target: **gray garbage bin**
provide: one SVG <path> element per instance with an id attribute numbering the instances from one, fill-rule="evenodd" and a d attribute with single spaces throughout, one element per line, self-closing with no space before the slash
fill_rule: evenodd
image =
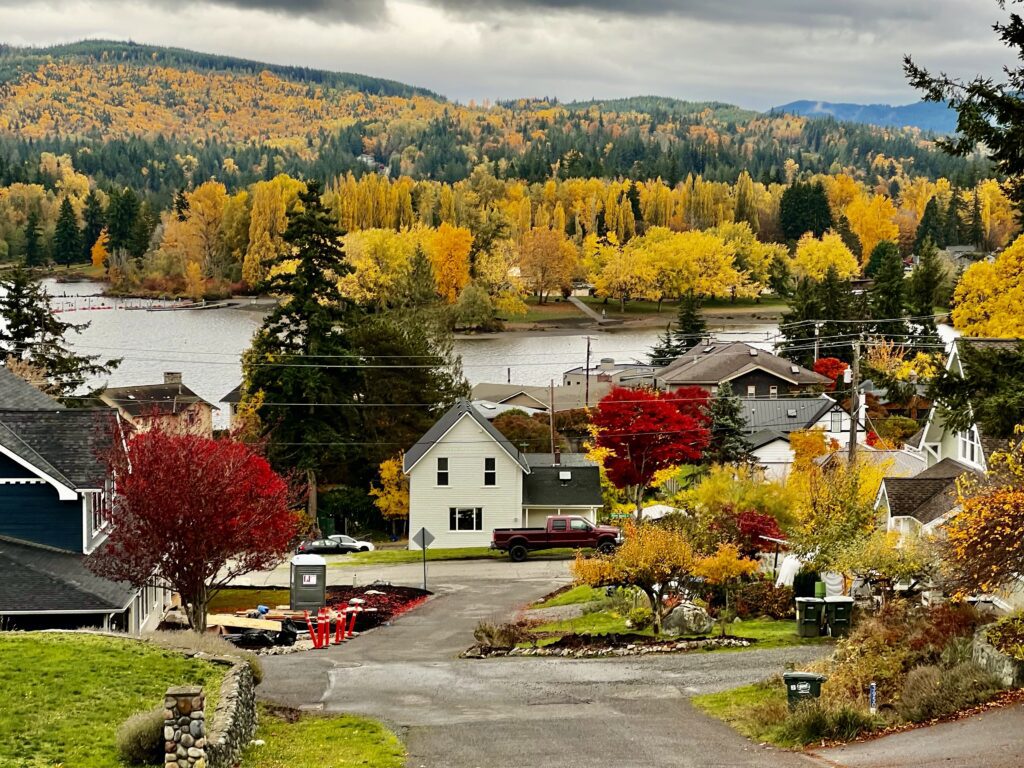
<path id="1" fill-rule="evenodd" d="M 291 561 L 290 574 L 290 609 L 295 610 L 306 610 L 315 611 L 326 606 L 326 560 L 319 555 L 307 554 L 294 555 Z"/>
<path id="2" fill-rule="evenodd" d="M 799 672 L 787 672 L 782 675 L 787 691 L 787 700 L 790 709 L 795 709 L 800 702 L 819 698 L 822 684 L 827 680 L 826 676 L 817 673 Z"/>
<path id="3" fill-rule="evenodd" d="M 818 637 L 821 633 L 822 615 L 824 602 L 821 598 L 799 597 L 795 599 L 797 616 L 797 632 L 800 637 Z"/>
<path id="4" fill-rule="evenodd" d="M 833 596 L 825 598 L 824 611 L 824 623 L 827 627 L 829 635 L 834 637 L 848 635 L 852 621 L 853 598 L 848 596 Z"/>

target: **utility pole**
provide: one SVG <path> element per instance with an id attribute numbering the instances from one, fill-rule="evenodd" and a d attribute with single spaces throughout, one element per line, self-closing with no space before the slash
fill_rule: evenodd
<path id="1" fill-rule="evenodd" d="M 554 457 L 555 451 L 555 439 L 554 416 L 554 382 L 551 378 L 549 388 L 549 425 L 551 452 L 553 458 Z"/>
<path id="2" fill-rule="evenodd" d="M 591 345 L 591 337 L 587 336 L 586 339 L 586 352 L 585 375 L 585 407 L 589 409 L 590 369 Z"/>
<path id="3" fill-rule="evenodd" d="M 815 337 L 814 346 L 814 358 L 816 362 L 819 359 L 820 355 L 820 350 L 819 329 L 821 324 L 815 321 L 814 326 L 814 333 Z"/>
<path id="4" fill-rule="evenodd" d="M 853 356 L 851 376 L 850 421 L 848 456 L 848 461 L 851 467 L 856 458 L 857 440 L 857 425 L 860 407 L 859 399 L 860 357 L 861 341 L 859 338 L 853 342 Z"/>

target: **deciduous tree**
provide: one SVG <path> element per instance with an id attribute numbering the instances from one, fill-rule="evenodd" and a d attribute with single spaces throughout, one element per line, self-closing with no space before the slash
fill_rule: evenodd
<path id="1" fill-rule="evenodd" d="M 374 504 L 381 514 L 385 521 L 389 521 L 396 527 L 400 521 L 404 526 L 408 521 L 410 505 L 409 498 L 409 482 L 408 477 L 403 471 L 403 453 L 396 457 L 392 457 L 381 462 L 378 469 L 379 485 L 372 485 L 369 492 L 374 499 Z"/>
<path id="2" fill-rule="evenodd" d="M 742 557 L 736 545 L 729 543 L 720 545 L 713 554 L 697 559 L 693 569 L 694 575 L 704 579 L 706 583 L 723 587 L 726 599 L 725 607 L 720 613 L 721 634 L 724 638 L 732 607 L 732 594 L 741 579 L 757 571 L 759 565 L 756 561 Z"/>
<path id="3" fill-rule="evenodd" d="M 829 268 L 833 268 L 840 279 L 848 279 L 859 275 L 860 267 L 856 258 L 837 233 L 829 232 L 818 239 L 809 233 L 802 236 L 798 242 L 792 265 L 793 273 L 799 277 L 805 277 L 819 281 L 825 278 Z"/>
<path id="4" fill-rule="evenodd" d="M 206 631 L 207 605 L 216 592 L 241 575 L 273 567 L 286 556 L 299 530 L 299 518 L 291 509 L 289 486 L 251 446 L 225 439 L 215 440 L 194 435 L 170 434 L 157 429 L 135 434 L 125 445 L 117 434 L 109 460 L 114 486 L 111 532 L 105 544 L 85 561 L 99 575 L 138 586 L 165 584 L 180 595 L 193 631 Z"/>
<path id="5" fill-rule="evenodd" d="M 1024 236 L 1020 236 L 1013 244 L 997 255 L 993 262 L 981 261 L 971 265 L 964 272 L 954 291 L 955 303 L 952 315 L 955 326 L 967 336 L 1012 338 L 1024 337 Z"/>

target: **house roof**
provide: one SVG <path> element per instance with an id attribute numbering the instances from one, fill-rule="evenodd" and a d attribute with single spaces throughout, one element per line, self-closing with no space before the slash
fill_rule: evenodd
<path id="1" fill-rule="evenodd" d="M 587 466 L 533 466 L 530 473 L 523 476 L 523 506 L 567 506 L 600 507 L 603 503 L 601 491 L 599 468 L 594 464 Z"/>
<path id="2" fill-rule="evenodd" d="M 890 464 L 887 470 L 891 478 L 905 478 L 918 476 L 923 470 L 925 465 L 923 457 L 900 449 L 878 449 L 865 445 L 858 445 L 857 452 L 859 457 L 869 463 L 876 465 Z M 820 466 L 825 466 L 832 462 L 846 462 L 849 453 L 845 450 L 838 450 L 816 458 L 815 462 Z"/>
<path id="3" fill-rule="evenodd" d="M 530 468 L 524 455 L 475 408 L 468 400 L 459 399 L 405 454 L 403 471 L 407 472 L 437 444 L 450 429 L 464 417 L 471 418 L 529 474 Z"/>
<path id="4" fill-rule="evenodd" d="M 756 450 L 777 440 L 781 440 L 788 443 L 790 438 L 788 433 L 773 429 L 765 429 L 748 436 L 746 439 L 752 450 Z"/>
<path id="5" fill-rule="evenodd" d="M 23 410 L 48 410 L 59 409 L 63 407 L 55 400 L 5 367 L 0 366 L 0 409 Z"/>
<path id="6" fill-rule="evenodd" d="M 511 411 L 520 411 L 528 415 L 541 414 L 547 414 L 546 409 L 537 408 L 509 403 L 497 403 L 485 400 L 473 400 L 472 404 L 487 420 L 492 420 L 505 413 Z"/>
<path id="7" fill-rule="evenodd" d="M 129 585 L 111 581 L 95 575 L 86 568 L 84 556 L 15 540 L 0 536 L 0 572 L 5 576 L 0 581 L 0 613 L 75 612 L 110 612 L 124 610 L 137 592 Z"/>
<path id="8" fill-rule="evenodd" d="M 173 415 L 196 403 L 214 406 L 201 398 L 188 387 L 180 383 L 163 383 L 157 384 L 107 388 L 100 395 L 101 399 L 117 407 L 132 417 L 142 417 L 152 415 Z"/>
<path id="9" fill-rule="evenodd" d="M 535 407 L 548 411 L 552 392 L 549 387 L 529 385 L 496 383 L 480 383 L 472 387 L 472 400 L 484 400 L 501 404 L 521 394 L 537 402 Z M 555 412 L 585 408 L 585 387 L 560 385 L 553 388 L 554 404 Z M 593 388 L 590 393 L 592 404 L 596 404 L 599 398 Z"/>
<path id="10" fill-rule="evenodd" d="M 883 482 L 891 517 L 913 517 L 923 524 L 927 524 L 943 516 L 955 506 L 955 485 L 958 478 L 966 474 L 976 474 L 974 470 L 951 459 L 945 459 L 912 477 L 886 477 Z"/>
<path id="11" fill-rule="evenodd" d="M 561 453 L 560 458 L 560 466 L 565 467 L 591 467 L 597 465 L 584 453 Z M 543 452 L 539 453 L 528 453 L 524 454 L 525 457 L 532 470 L 537 467 L 550 466 L 555 466 L 553 455 L 549 452 Z"/>
<path id="12" fill-rule="evenodd" d="M 653 374 L 659 367 L 655 365 L 636 362 L 617 362 L 609 360 L 608 362 L 602 361 L 588 369 L 584 366 L 579 366 L 566 371 L 564 375 L 576 374 L 596 376 L 602 374 L 612 375 L 630 372 L 640 376 Z"/>
<path id="13" fill-rule="evenodd" d="M 658 378 L 671 385 L 684 385 L 691 384 L 714 385 L 756 369 L 761 369 L 786 381 L 801 385 L 826 385 L 831 383 L 830 379 L 767 351 L 743 342 L 713 342 L 697 345 L 657 373 Z"/>
<path id="14" fill-rule="evenodd" d="M 221 402 L 232 404 L 238 404 L 241 400 L 241 392 L 242 384 L 240 383 L 235 387 L 231 391 L 221 398 Z"/>
<path id="15" fill-rule="evenodd" d="M 741 412 L 746 424 L 745 431 L 751 434 L 766 430 L 773 430 L 786 433 L 810 427 L 836 407 L 836 401 L 824 394 L 818 396 L 794 397 L 783 397 L 774 399 L 754 398 L 739 398 L 742 408 Z"/>
<path id="16" fill-rule="evenodd" d="M 106 474 L 106 465 L 102 455 L 109 449 L 112 436 L 117 426 L 117 414 L 111 408 L 98 409 L 65 409 L 49 411 L 0 411 L 0 445 L 71 489 L 97 489 L 103 487 Z"/>

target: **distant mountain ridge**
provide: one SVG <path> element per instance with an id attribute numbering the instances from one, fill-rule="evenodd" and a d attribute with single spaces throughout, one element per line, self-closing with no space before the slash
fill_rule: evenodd
<path id="1" fill-rule="evenodd" d="M 945 134 L 954 133 L 956 126 L 957 113 L 944 104 L 921 102 L 898 106 L 879 104 L 838 103 L 806 100 L 800 100 L 772 108 L 771 113 L 787 113 L 811 117 L 832 117 L 841 121 L 854 122 L 887 127 L 915 127 L 922 130 Z"/>

